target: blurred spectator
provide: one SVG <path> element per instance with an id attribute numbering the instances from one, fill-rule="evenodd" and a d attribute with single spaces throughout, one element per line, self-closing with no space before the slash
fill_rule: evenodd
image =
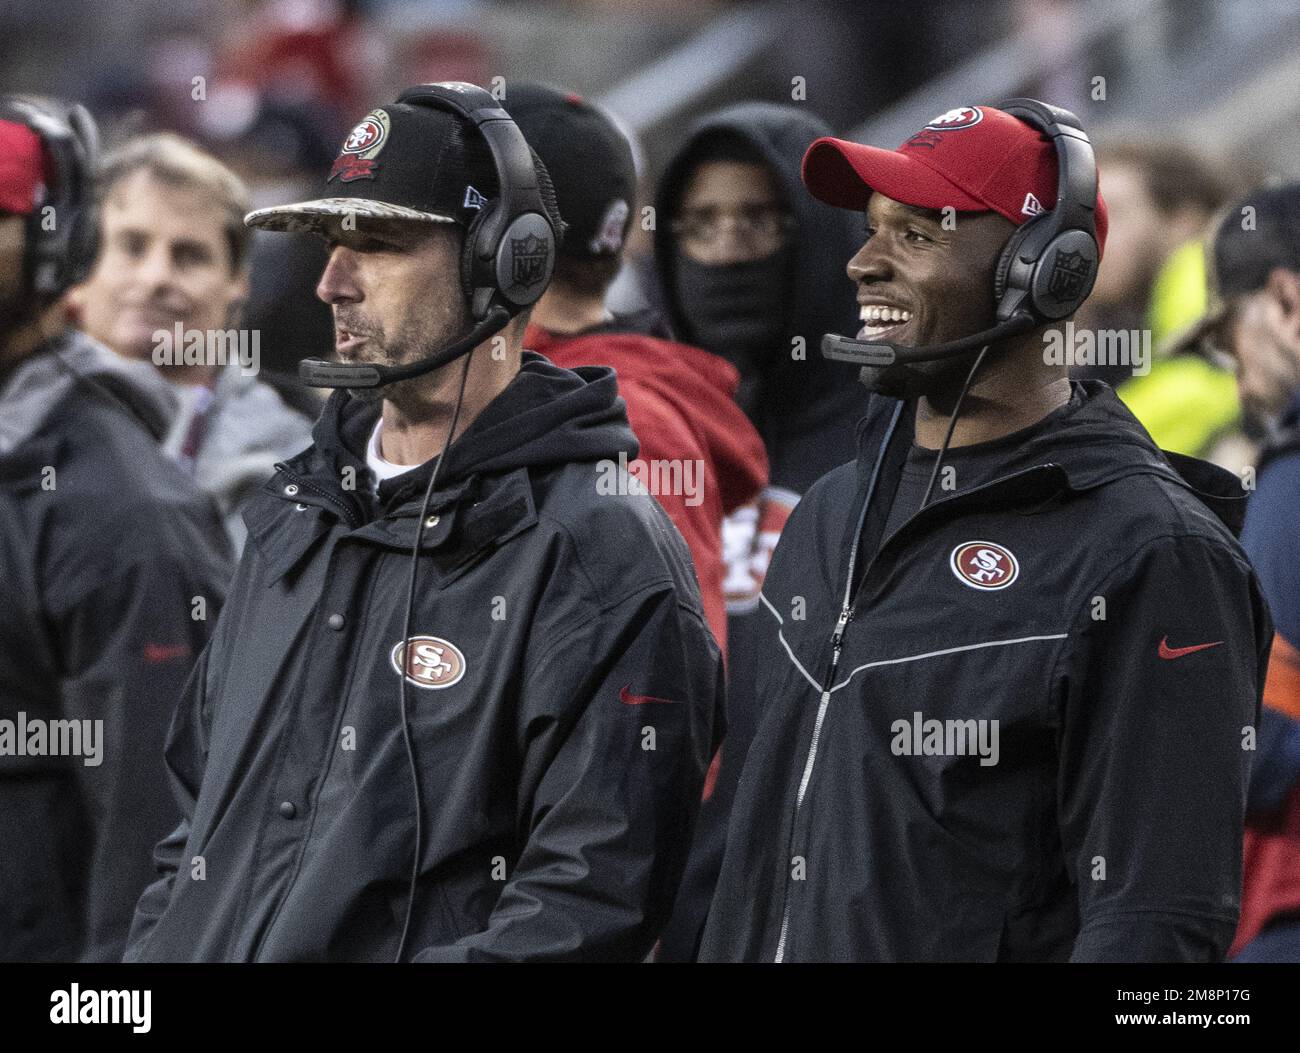
<path id="1" fill-rule="evenodd" d="M 1162 448 L 1215 461 L 1235 470 L 1244 462 L 1239 441 L 1240 409 L 1232 372 L 1201 354 L 1170 353 L 1166 345 L 1205 313 L 1206 293 L 1201 237 L 1214 212 L 1223 205 L 1230 188 L 1229 173 L 1193 149 L 1169 141 L 1121 141 L 1097 148 L 1101 182 L 1110 211 L 1109 251 L 1102 263 L 1093 292 L 1074 322 L 1079 329 L 1149 332 L 1153 357 L 1149 374 L 1134 376 L 1129 366 L 1111 364 L 1077 369 L 1075 376 L 1109 382 Z"/>
<path id="2" fill-rule="evenodd" d="M 61 292 L 89 268 L 93 247 L 93 126 L 65 107 L 3 98 L 0 107 L 0 582 L 0 845 L 0 960 L 119 961 L 136 899 L 151 877 L 151 846 L 176 824 L 161 750 L 177 697 L 217 615 L 229 571 L 229 547 L 212 504 L 156 447 L 166 428 L 167 408 L 130 374 L 153 369 L 123 360 L 65 325 Z M 57 228 L 43 227 L 37 207 L 55 209 Z"/>
<path id="3" fill-rule="evenodd" d="M 605 310 L 604 296 L 620 265 L 622 250 L 635 213 L 635 172 L 630 145 L 612 121 L 578 95 L 535 84 L 511 84 L 503 103 L 549 171 L 566 228 L 551 284 L 533 310 L 524 343 L 564 368 L 604 364 L 615 368 L 632 427 L 640 443 L 639 468 L 676 465 L 681 487 L 655 493 L 690 547 L 708 622 L 725 656 L 727 628 L 723 586 L 722 526 L 724 516 L 755 499 L 766 481 L 766 458 L 761 438 L 734 401 L 740 377 L 734 367 L 710 353 L 651 335 L 646 317 L 615 317 Z"/>
<path id="4" fill-rule="evenodd" d="M 368 79 L 377 72 L 377 57 L 367 46 L 366 26 L 358 14 L 356 0 L 253 0 L 245 3 L 250 16 L 234 27 L 219 67 L 225 77 L 246 83 L 276 101 L 313 104 L 322 108 L 338 128 L 363 103 Z"/>
<path id="5" fill-rule="evenodd" d="M 1300 565 L 1295 558 L 1296 527 L 1300 522 L 1300 182 L 1255 191 L 1226 209 L 1216 227 L 1210 256 L 1216 304 L 1186 340 L 1226 351 L 1237 360 L 1242 403 L 1269 436 L 1258 461 L 1255 492 L 1250 496 L 1241 541 L 1258 575 L 1276 627 L 1260 719 L 1248 801 L 1241 918 L 1232 952 L 1238 961 L 1300 961 Z"/>
<path id="6" fill-rule="evenodd" d="M 133 140 L 105 159 L 101 180 L 103 250 L 89 278 L 69 295 L 83 330 L 124 357 L 157 365 L 152 384 L 169 390 L 169 428 L 162 448 L 217 501 L 236 549 L 242 548 L 245 532 L 240 507 L 271 475 L 275 465 L 310 444 L 310 421 L 285 405 L 274 391 L 255 376 L 260 366 L 260 333 L 239 327 L 238 310 L 247 293 L 248 234 L 242 220 L 250 205 L 244 185 L 217 160 L 176 135 L 155 134 Z"/>
<path id="7" fill-rule="evenodd" d="M 868 399 L 853 367 L 824 360 L 819 351 L 823 333 L 857 331 L 857 304 L 843 265 L 856 251 L 858 217 L 815 201 L 800 185 L 800 165 L 807 146 L 831 130 L 803 107 L 748 103 L 705 116 L 691 131 L 662 176 L 656 202 L 656 261 L 674 335 L 730 361 L 740 373 L 739 402 L 762 436 L 770 464 L 770 483 L 757 502 L 730 515 L 723 535 L 728 566 L 728 728 L 714 794 L 705 804 L 674 918 L 663 940 L 663 958 L 692 956 L 721 862 L 730 805 L 756 721 L 754 678 L 767 657 L 757 651 L 759 594 L 771 553 L 800 494 L 820 476 L 855 456 L 855 427 Z"/>

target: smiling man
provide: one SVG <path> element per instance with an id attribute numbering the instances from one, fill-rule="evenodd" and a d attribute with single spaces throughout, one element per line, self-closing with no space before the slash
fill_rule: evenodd
<path id="1" fill-rule="evenodd" d="M 1257 582 L 1232 533 L 1246 502 L 1238 479 L 1201 461 L 1165 456 L 1104 384 L 1072 384 L 1043 351 L 1052 328 L 1086 295 L 1107 224 L 1086 140 L 1057 209 L 1057 149 L 1031 123 L 989 106 L 948 110 L 894 152 L 826 138 L 811 145 L 802 170 L 807 189 L 828 204 L 866 212 L 865 242 L 848 264 L 863 321 L 859 342 L 895 345 L 894 363 L 865 366 L 861 380 L 877 394 L 858 430 L 857 458 L 822 478 L 804 496 L 783 532 L 763 588 L 771 662 L 759 678 L 763 715 L 741 777 L 722 871 L 701 947 L 705 960 L 1215 960 L 1227 951 L 1240 905 L 1242 810 L 1271 627 Z M 1060 215 L 1072 232 L 1046 249 L 1032 315 L 998 264 L 1010 239 Z"/>
<path id="2" fill-rule="evenodd" d="M 248 253 L 250 233 L 242 222 L 249 196 L 241 181 L 218 160 L 177 135 L 162 133 L 134 138 L 106 157 L 99 178 L 103 251 L 87 280 L 68 294 L 82 329 L 126 359 L 152 364 L 157 370 L 131 373 L 150 386 L 169 411 L 163 449 L 218 503 L 227 531 L 238 549 L 245 540 L 242 507 L 270 475 L 276 462 L 301 451 L 310 442 L 310 421 L 284 404 L 274 389 L 256 376 L 260 369 L 260 335 L 241 329 L 242 305 L 248 294 Z"/>
<path id="3" fill-rule="evenodd" d="M 141 896 L 127 958 L 141 960 L 641 960 L 671 909 L 720 720 L 722 669 L 683 540 L 649 494 L 601 495 L 601 464 L 638 454 L 611 368 L 563 369 L 521 347 L 527 309 L 490 339 L 469 325 L 482 284 L 462 264 L 462 245 L 478 212 L 519 198 L 499 186 L 486 141 L 457 113 L 404 101 L 369 112 L 346 138 L 319 199 L 250 213 L 250 225 L 323 235 L 330 253 L 316 292 L 333 309 L 338 355 L 346 367 L 419 367 L 426 372 L 374 388 L 338 389 L 321 414 L 310 449 L 283 464 L 244 514 L 251 534 L 227 607 L 183 701 L 166 753 L 184 822 L 158 848 L 161 878 Z M 548 274 L 534 265 L 539 236 L 514 237 L 490 258 L 514 259 L 505 273 L 541 292 Z M 488 94 L 468 85 L 429 86 L 473 103 L 486 120 L 507 119 Z M 562 228 L 543 165 L 527 172 L 555 231 Z M 511 124 L 513 171 L 529 169 L 527 146 Z M 468 341 L 468 353 L 437 367 L 439 356 Z"/>

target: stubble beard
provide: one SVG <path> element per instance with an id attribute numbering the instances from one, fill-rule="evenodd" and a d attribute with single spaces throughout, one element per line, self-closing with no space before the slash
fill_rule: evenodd
<path id="1" fill-rule="evenodd" d="M 453 342 L 463 329 L 467 312 L 462 304 L 451 326 L 415 311 L 409 314 L 390 341 L 382 325 L 373 326 L 365 332 L 378 353 L 359 361 L 389 367 L 406 366 L 434 355 Z M 436 390 L 439 376 L 445 366 L 423 375 L 375 387 L 348 389 L 352 396 L 369 403 L 390 402 L 409 415 L 419 416 L 430 408 L 432 393 Z"/>

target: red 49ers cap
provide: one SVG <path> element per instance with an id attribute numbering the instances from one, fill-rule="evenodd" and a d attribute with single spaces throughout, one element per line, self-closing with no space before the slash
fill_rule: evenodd
<path id="1" fill-rule="evenodd" d="M 1055 205 L 1057 186 L 1056 149 L 1048 138 L 1018 118 L 990 106 L 961 106 L 937 116 L 894 151 L 827 137 L 815 140 L 804 155 L 802 180 L 816 198 L 835 206 L 864 212 L 872 191 L 916 207 L 937 210 L 950 207 L 958 211 L 996 211 L 1018 226 Z M 1106 207 L 1099 188 L 1095 216 L 1099 254 L 1104 248 L 1108 221 Z"/>
<path id="2" fill-rule="evenodd" d="M 29 214 L 43 200 L 45 181 L 42 142 L 38 135 L 24 124 L 0 119 L 0 212 L 14 214 Z"/>

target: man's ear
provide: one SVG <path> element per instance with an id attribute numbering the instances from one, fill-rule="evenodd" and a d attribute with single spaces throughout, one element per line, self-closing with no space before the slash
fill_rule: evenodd
<path id="1" fill-rule="evenodd" d="M 1300 273 L 1281 267 L 1274 267 L 1266 280 L 1265 290 L 1279 310 L 1282 324 L 1286 335 L 1296 342 L 1300 344 Z"/>
<path id="2" fill-rule="evenodd" d="M 64 294 L 63 299 L 64 305 L 71 318 L 80 319 L 85 309 L 86 299 L 85 283 L 83 282 L 69 288 Z"/>

